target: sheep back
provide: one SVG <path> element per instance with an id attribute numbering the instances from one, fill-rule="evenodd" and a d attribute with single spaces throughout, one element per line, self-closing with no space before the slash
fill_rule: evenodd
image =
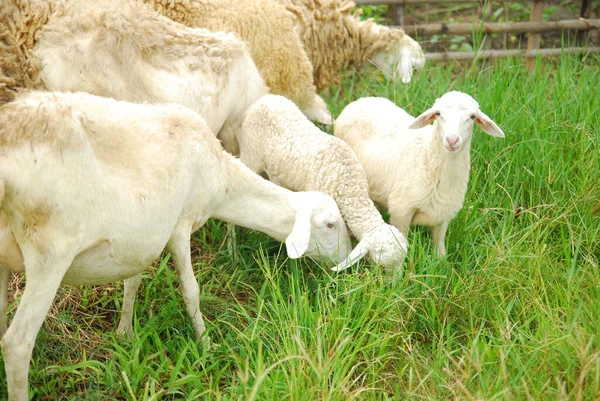
<path id="1" fill-rule="evenodd" d="M 345 142 L 323 132 L 310 122 L 292 102 L 280 96 L 269 95 L 264 97 L 248 109 L 247 116 L 241 132 L 243 137 L 240 141 L 242 150 L 241 159 L 256 171 L 266 172 L 270 180 L 289 189 L 296 191 L 319 191 L 330 195 L 336 202 L 345 221 L 354 235 L 359 239 L 368 231 L 384 222 L 369 198 L 367 179 L 360 163 L 353 151 Z"/>
<path id="2" fill-rule="evenodd" d="M 303 110 L 316 106 L 325 107 L 325 104 L 315 106 L 316 89 L 313 83 L 312 66 L 296 31 L 293 16 L 278 3 L 270 0 L 245 0 L 233 2 L 229 0 L 144 0 L 150 3 L 161 13 L 176 21 L 191 27 L 202 27 L 217 31 L 233 32 L 245 41 L 256 64 L 271 93 L 280 94 L 292 100 Z"/>
<path id="3" fill-rule="evenodd" d="M 216 135 L 227 120 L 242 115 L 246 108 L 267 90 L 243 42 L 231 33 L 213 32 L 199 28 L 190 28 L 166 18 L 144 3 L 121 0 L 73 0 L 61 5 L 40 32 L 37 46 L 33 54 L 43 62 L 44 67 L 40 74 L 46 88 L 50 90 L 91 92 L 98 95 L 136 102 L 164 103 L 173 102 L 186 106 L 202 115 Z"/>

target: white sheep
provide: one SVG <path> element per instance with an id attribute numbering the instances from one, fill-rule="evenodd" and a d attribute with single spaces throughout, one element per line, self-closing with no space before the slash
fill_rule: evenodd
<path id="1" fill-rule="evenodd" d="M 336 202 L 347 225 L 359 242 L 349 259 L 336 266 L 333 270 L 341 270 L 368 254 L 370 259 L 387 267 L 396 268 L 400 267 L 404 259 L 408 245 L 406 239 L 396 228 L 385 223 L 382 217 L 369 197 L 367 179 L 360 163 L 348 145 L 339 139 L 323 132 L 308 120 L 294 103 L 284 97 L 275 95 L 266 95 L 248 109 L 238 139 L 240 147 L 240 160 L 256 173 L 266 173 L 270 180 L 291 190 L 311 190 L 323 192 L 333 197 Z"/>
<path id="2" fill-rule="evenodd" d="M 241 123 L 245 109 L 268 91 L 244 43 L 234 34 L 187 27 L 157 13 L 150 5 L 132 0 L 52 0 L 48 2 L 37 0 L 9 0 L 0 4 L 0 17 L 7 22 L 0 29 L 5 45 L 0 45 L 0 64 L 9 66 L 0 70 L 0 94 L 5 101 L 14 95 L 16 89 L 31 87 L 55 91 L 84 91 L 98 95 L 136 102 L 164 103 L 171 102 L 183 105 L 197 112 L 205 118 L 210 128 L 223 142 L 223 146 L 232 153 L 237 152 L 237 146 L 232 138 Z"/>
<path id="3" fill-rule="evenodd" d="M 440 257 L 446 254 L 444 239 L 449 222 L 462 207 L 467 187 L 470 167 L 470 149 L 474 123 L 480 126 L 483 131 L 492 136 L 503 138 L 505 134 L 489 117 L 480 110 L 477 102 L 469 95 L 452 90 L 437 99 L 432 107 L 421 114 L 416 119 L 387 99 L 381 98 L 363 98 L 349 104 L 342 112 L 336 121 L 334 135 L 346 141 L 355 152 L 364 168 L 369 184 L 369 192 L 372 199 L 389 210 L 391 223 L 407 236 L 410 223 L 432 227 L 432 240 Z"/>
<path id="4" fill-rule="evenodd" d="M 60 284 L 102 284 L 138 275 L 156 259 L 165 247 L 169 249 L 181 281 L 183 296 L 197 335 L 201 336 L 206 328 L 199 307 L 199 292 L 192 268 L 190 252 L 190 235 L 212 217 L 262 231 L 279 240 L 285 240 L 289 256 L 295 258 L 305 254 L 318 255 L 325 252 L 337 259 L 347 257 L 348 232 L 334 200 L 319 192 L 293 192 L 266 181 L 223 150 L 201 117 L 188 109 L 177 105 L 143 105 L 78 93 L 32 92 L 0 107 L 0 226 L 4 238 L 13 238 L 13 250 L 3 243 L 0 256 L 0 287 L 7 288 L 7 268 L 26 272 L 27 278 L 25 289 L 13 320 L 1 341 L 5 361 L 9 398 L 13 401 L 28 400 L 28 367 L 35 339 Z M 5 313 L 6 302 L 3 298 L 0 310 Z"/>
<path id="5" fill-rule="evenodd" d="M 244 40 L 262 76 L 272 93 L 283 95 L 295 102 L 309 119 L 325 124 L 332 124 L 332 118 L 325 102 L 317 93 L 313 80 L 313 67 L 308 57 L 296 28 L 294 16 L 280 4 L 272 0 L 144 0 L 154 6 L 156 10 L 176 21 L 191 27 L 199 27 L 217 31 L 234 32 Z"/>
<path id="6" fill-rule="evenodd" d="M 296 16 L 296 24 L 309 58 L 313 65 L 314 83 L 319 91 L 338 81 L 342 73 L 349 68 L 359 69 L 372 63 L 382 71 L 388 79 L 399 79 L 404 83 L 410 82 L 413 70 L 423 68 L 425 59 L 421 46 L 401 29 L 391 28 L 376 23 L 371 19 L 362 22 L 359 17 L 361 10 L 352 11 L 356 4 L 349 0 L 277 0 Z"/>

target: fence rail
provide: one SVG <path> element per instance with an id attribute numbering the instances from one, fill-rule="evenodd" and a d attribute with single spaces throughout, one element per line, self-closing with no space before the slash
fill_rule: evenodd
<path id="1" fill-rule="evenodd" d="M 498 50 L 484 50 L 476 53 L 472 52 L 457 52 L 435 53 L 426 53 L 426 59 L 430 61 L 470 61 L 474 59 L 489 59 L 507 57 L 521 56 L 525 58 L 533 58 L 539 55 L 542 56 L 559 56 L 563 54 L 583 54 L 596 53 L 600 52 L 600 47 L 569 47 L 571 48 L 557 49 L 553 48 L 549 49 L 519 50 L 520 49 Z"/>
<path id="2" fill-rule="evenodd" d="M 512 3 L 531 4 L 530 22 L 492 22 L 478 21 L 470 23 L 443 23 L 408 25 L 404 25 L 404 17 L 405 5 L 411 5 L 441 3 L 475 3 L 484 4 L 484 0 L 353 0 L 358 5 L 374 5 L 379 4 L 388 5 L 395 8 L 391 14 L 395 16 L 397 26 L 405 30 L 409 35 L 419 37 L 438 35 L 442 34 L 453 35 L 463 35 L 478 32 L 485 34 L 505 34 L 510 33 L 521 34 L 528 33 L 527 50 L 484 50 L 477 52 L 462 52 L 426 53 L 426 59 L 434 61 L 445 61 L 454 60 L 461 61 L 522 55 L 526 58 L 528 66 L 533 67 L 533 57 L 538 55 L 549 56 L 560 55 L 566 53 L 597 53 L 599 48 L 592 46 L 585 46 L 560 49 L 540 49 L 541 33 L 567 30 L 581 32 L 578 37 L 580 43 L 586 31 L 598 30 L 600 26 L 600 19 L 588 19 L 591 8 L 591 0 L 582 0 L 580 18 L 548 22 L 541 22 L 545 5 L 544 0 L 497 0 L 502 3 Z"/>
<path id="3" fill-rule="evenodd" d="M 358 5 L 393 5 L 416 4 L 439 3 L 483 3 L 482 0 L 424 0 L 353 0 Z M 510 2 L 519 3 L 529 3 L 533 0 L 509 0 Z"/>
<path id="4" fill-rule="evenodd" d="M 584 20 L 580 18 L 575 20 L 564 20 L 552 22 L 528 22 L 494 23 L 481 22 L 469 23 L 440 23 L 402 26 L 402 28 L 408 35 L 429 36 L 440 34 L 453 34 L 460 35 L 469 34 L 475 31 L 480 31 L 486 34 L 503 33 L 539 33 L 563 30 L 586 31 L 600 26 L 600 19 Z"/>

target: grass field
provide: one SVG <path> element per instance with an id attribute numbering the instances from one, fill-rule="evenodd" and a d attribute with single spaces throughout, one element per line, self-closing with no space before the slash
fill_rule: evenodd
<path id="1" fill-rule="evenodd" d="M 38 337 L 30 370 L 30 393 L 35 400 L 353 400 L 600 400 L 600 58 L 566 58 L 538 62 L 536 73 L 528 73 L 521 60 L 501 60 L 488 65 L 444 66 L 430 64 L 407 86 L 390 84 L 376 77 L 349 78 L 330 93 L 330 107 L 336 116 L 348 102 L 363 96 L 386 96 L 416 115 L 430 106 L 434 99 L 452 88 L 474 95 L 483 109 L 505 132 L 506 140 L 491 138 L 476 128 L 472 150 L 472 172 L 464 208 L 450 225 L 447 241 L 448 256 L 441 260 L 434 255 L 427 229 L 414 228 L 409 235 L 410 249 L 402 277 L 392 282 L 379 267 L 362 264 L 343 274 L 334 274 L 310 260 L 289 261 L 279 243 L 258 232 L 242 231 L 237 264 L 233 264 L 224 245 L 227 225 L 212 220 L 195 235 L 195 271 L 201 287 L 201 305 L 215 349 L 208 350 L 197 343 L 179 291 L 178 279 L 168 265 L 168 254 L 147 273 L 136 305 L 135 337 L 129 341 L 114 335 L 123 285 L 62 289 Z M 7 399 L 3 362 L 0 369 L 0 400 Z M 24 284 L 16 277 L 11 284 L 17 298 Z"/>

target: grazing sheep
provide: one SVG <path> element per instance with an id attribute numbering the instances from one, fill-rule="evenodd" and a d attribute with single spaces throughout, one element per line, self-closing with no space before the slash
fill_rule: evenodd
<path id="1" fill-rule="evenodd" d="M 296 16 L 296 23 L 306 50 L 314 68 L 314 82 L 319 91 L 339 81 L 339 77 L 348 67 L 359 69 L 370 61 L 384 73 L 388 79 L 400 79 L 404 83 L 410 82 L 413 69 L 423 68 L 425 58 L 420 45 L 402 30 L 386 27 L 369 20 L 363 21 L 359 19 L 360 10 L 352 13 L 355 3 L 349 0 L 277 0 Z"/>
<path id="2" fill-rule="evenodd" d="M 246 108 L 268 91 L 244 43 L 233 34 L 187 27 L 158 14 L 150 5 L 132 0 L 53 0 L 51 13 L 48 6 L 38 0 L 9 0 L 0 6 L 1 15 L 8 17 L 6 36 L 15 44 L 0 54 L 0 60 L 11 57 L 11 51 L 23 56 L 18 61 L 27 61 L 35 67 L 27 78 L 13 79 L 16 89 L 30 86 L 55 91 L 84 91 L 98 95 L 136 102 L 164 103 L 171 102 L 186 106 L 203 116 L 212 131 L 219 136 L 228 152 L 237 153 L 237 146 L 233 140 L 235 129 L 239 128 Z M 14 68 L 1 75 L 14 75 Z M 21 36 L 29 38 L 24 42 L 20 41 Z"/>
<path id="3" fill-rule="evenodd" d="M 293 15 L 277 2 L 270 0 L 145 0 L 163 14 L 176 21 L 191 27 L 201 27 L 216 31 L 234 32 L 245 41 L 262 76 L 272 93 L 283 95 L 295 102 L 309 119 L 325 124 L 332 124 L 332 118 L 323 99 L 317 95 L 313 79 L 313 69 L 296 29 Z"/>
<path id="4" fill-rule="evenodd" d="M 389 210 L 391 223 L 407 236 L 410 223 L 432 226 L 432 239 L 440 257 L 446 254 L 444 239 L 449 222 L 462 207 L 467 187 L 470 167 L 470 146 L 474 123 L 480 126 L 483 131 L 493 136 L 503 138 L 505 134 L 489 117 L 480 110 L 477 102 L 469 95 L 452 90 L 435 101 L 434 105 L 415 119 L 403 110 L 385 98 L 363 98 L 349 104 L 342 112 L 336 122 L 334 135 L 346 141 L 355 152 L 363 166 L 369 183 L 369 192 L 372 199 Z"/>
<path id="5" fill-rule="evenodd" d="M 181 281 L 183 296 L 197 335 L 201 337 L 205 328 L 199 305 L 199 292 L 192 268 L 190 252 L 190 235 L 212 217 L 262 231 L 279 240 L 285 240 L 289 256 L 295 258 L 305 254 L 320 255 L 322 250 L 337 259 L 347 257 L 348 232 L 333 198 L 318 192 L 292 192 L 263 179 L 223 150 L 201 117 L 188 109 L 177 105 L 141 105 L 79 93 L 32 92 L 0 107 L 0 226 L 3 238 L 12 237 L 14 249 L 0 248 L 2 289 L 7 287 L 7 268 L 26 272 L 27 279 L 24 292 L 13 320 L 1 341 L 5 363 L 10 401 L 28 400 L 28 367 L 35 339 L 60 284 L 102 284 L 138 275 L 156 259 L 165 247 L 169 249 Z M 17 260 L 5 260 L 17 254 Z"/>
<path id="6" fill-rule="evenodd" d="M 367 180 L 361 164 L 348 145 L 339 139 L 325 133 L 312 124 L 291 101 L 281 96 L 267 94 L 248 109 L 238 140 L 240 147 L 240 160 L 257 173 L 266 173 L 270 180 L 291 190 L 314 190 L 328 194 L 335 200 L 350 230 L 359 241 L 349 260 L 340 264 L 333 270 L 341 270 L 368 254 L 370 259 L 387 267 L 398 268 L 403 262 L 408 246 L 406 239 L 395 227 L 386 224 L 369 197 Z"/>

